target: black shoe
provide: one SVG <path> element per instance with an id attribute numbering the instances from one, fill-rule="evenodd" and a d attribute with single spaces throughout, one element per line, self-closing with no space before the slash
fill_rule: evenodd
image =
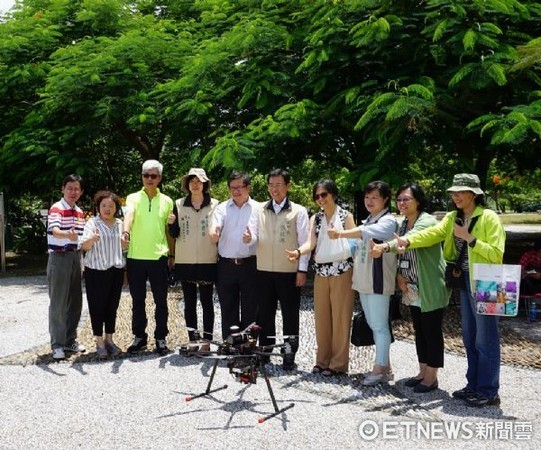
<path id="1" fill-rule="evenodd" d="M 159 355 L 163 356 L 170 352 L 169 351 L 168 347 L 167 347 L 165 339 L 157 339 L 156 342 L 156 351 Z"/>
<path id="2" fill-rule="evenodd" d="M 137 353 L 141 351 L 146 350 L 147 346 L 147 340 L 148 339 L 144 338 L 135 337 L 131 345 L 127 348 L 127 352 L 130 353 Z"/>
<path id="3" fill-rule="evenodd" d="M 438 381 L 436 380 L 435 382 L 430 385 L 427 385 L 420 383 L 415 386 L 413 390 L 416 393 L 427 393 L 437 389 L 438 387 Z"/>
<path id="4" fill-rule="evenodd" d="M 501 402 L 499 396 L 497 395 L 491 398 L 486 397 L 480 394 L 476 394 L 465 399 L 465 401 L 468 406 L 474 407 L 497 406 L 499 406 Z"/>
<path id="5" fill-rule="evenodd" d="M 284 371 L 290 371 L 294 370 L 297 366 L 295 363 L 295 354 L 293 353 L 285 353 L 283 359 L 283 363 L 282 367 Z"/>
<path id="6" fill-rule="evenodd" d="M 418 379 L 414 377 L 412 378 L 410 378 L 405 381 L 404 384 L 407 387 L 414 387 L 421 383 L 422 379 Z"/>
<path id="7" fill-rule="evenodd" d="M 453 392 L 452 395 L 453 397 L 458 399 L 465 400 L 469 397 L 476 395 L 475 391 L 474 391 L 467 386 L 459 390 Z"/>

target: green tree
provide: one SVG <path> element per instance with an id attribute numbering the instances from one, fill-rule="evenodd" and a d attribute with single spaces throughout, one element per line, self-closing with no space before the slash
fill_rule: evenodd
<path id="1" fill-rule="evenodd" d="M 384 178 L 395 185 L 413 176 L 435 186 L 443 185 L 452 171 L 476 171 L 484 181 L 494 158 L 512 157 L 518 170 L 525 170 L 519 160 L 533 161 L 537 154 L 539 69 L 536 37 L 541 34 L 540 8 L 536 2 L 509 0 L 428 0 L 423 2 L 359 0 L 201 0 L 197 1 L 149 0 L 24 0 L 0 27 L 0 75 L 8 81 L 0 90 L 0 101 L 7 106 L 0 114 L 0 183 L 5 190 L 51 189 L 66 172 L 79 171 L 95 187 L 111 187 L 121 192 L 137 188 L 139 165 L 144 158 L 160 158 L 166 165 L 166 186 L 177 190 L 179 177 L 191 165 L 205 165 L 215 180 L 224 179 L 233 167 L 264 175 L 273 166 L 288 166 L 302 178 L 310 160 L 320 172 L 339 179 L 346 192 L 353 192 L 373 177 Z"/>

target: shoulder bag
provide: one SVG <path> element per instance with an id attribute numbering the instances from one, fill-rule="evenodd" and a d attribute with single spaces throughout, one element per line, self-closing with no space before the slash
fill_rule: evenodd
<path id="1" fill-rule="evenodd" d="M 352 256 L 352 248 L 347 238 L 330 239 L 327 233 L 327 222 L 324 216 L 321 218 L 320 225 L 321 223 L 318 239 L 315 256 L 314 258 L 316 263 L 331 263 L 346 260 Z M 331 219 L 332 227 L 337 231 L 342 231 L 343 229 L 342 223 L 338 215 L 338 207 L 337 207 Z"/>
<path id="2" fill-rule="evenodd" d="M 445 273 L 445 278 L 446 286 L 451 289 L 465 289 L 465 281 L 463 277 L 463 272 L 461 268 L 461 263 L 468 244 L 464 242 L 455 262 L 447 262 Z M 479 216 L 475 216 L 471 221 L 467 232 L 471 232 Z"/>

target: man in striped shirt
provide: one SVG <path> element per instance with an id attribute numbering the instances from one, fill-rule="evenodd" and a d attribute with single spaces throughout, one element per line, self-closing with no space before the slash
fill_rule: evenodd
<path id="1" fill-rule="evenodd" d="M 81 261 L 79 247 L 79 239 L 82 235 L 85 223 L 84 215 L 82 211 L 76 204 L 83 192 L 82 180 L 80 176 L 71 174 L 64 179 L 62 185 L 63 198 L 51 207 L 48 214 L 47 227 L 48 250 L 49 256 L 47 271 L 48 287 L 50 300 L 49 313 L 49 330 L 51 338 L 52 355 L 55 360 L 65 359 L 65 352 L 83 352 L 87 349 L 76 341 L 77 328 L 81 314 L 82 304 L 81 269 Z"/>

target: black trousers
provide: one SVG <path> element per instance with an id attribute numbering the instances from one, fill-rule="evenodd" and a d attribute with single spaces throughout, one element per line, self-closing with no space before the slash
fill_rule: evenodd
<path id="1" fill-rule="evenodd" d="M 437 368 L 443 367 L 444 359 L 444 341 L 442 327 L 444 308 L 439 309 L 427 312 L 421 312 L 421 307 L 410 306 L 410 310 L 415 334 L 415 342 L 418 359 L 419 362 L 426 364 L 430 367 Z"/>
<path id="2" fill-rule="evenodd" d="M 147 338 L 146 328 L 147 324 L 146 308 L 146 298 L 147 290 L 146 283 L 148 278 L 155 303 L 155 317 L 156 327 L 154 335 L 155 339 L 165 339 L 168 333 L 167 323 L 168 319 L 167 291 L 168 287 L 168 274 L 167 257 L 164 256 L 157 260 L 140 260 L 127 258 L 128 280 L 133 303 L 132 310 L 132 331 L 135 336 L 141 338 Z"/>
<path id="3" fill-rule="evenodd" d="M 183 292 L 185 306 L 184 311 L 186 326 L 192 328 L 197 329 L 198 325 L 197 314 L 197 291 L 199 286 L 200 299 L 203 311 L 203 338 L 213 340 L 214 319 L 213 291 L 214 287 L 213 283 L 205 284 L 201 284 L 194 282 L 182 280 L 181 284 Z M 195 332 L 190 330 L 188 332 L 191 342 L 195 339 Z"/>
<path id="4" fill-rule="evenodd" d="M 87 299 L 92 328 L 94 336 L 102 336 L 105 328 L 105 333 L 110 334 L 115 332 L 117 313 L 121 295 L 124 269 L 112 267 L 106 270 L 97 270 L 85 267 L 84 272 Z"/>
<path id="5" fill-rule="evenodd" d="M 235 264 L 234 262 L 224 258 L 220 258 L 218 262 L 217 279 L 217 290 L 221 309 L 222 323 L 222 336 L 225 340 L 230 334 L 230 327 L 234 325 L 239 326 L 241 330 L 245 328 L 257 319 L 258 299 L 257 301 L 258 292 L 256 258 L 252 257 L 240 264 Z"/>
<path id="6" fill-rule="evenodd" d="M 275 344 L 275 338 L 268 337 L 276 335 L 276 326 L 275 322 L 278 303 L 279 302 L 282 315 L 283 329 L 283 335 L 291 335 L 298 336 L 299 330 L 300 288 L 295 285 L 296 281 L 296 272 L 290 273 L 278 272 L 258 271 L 259 306 L 257 323 L 261 326 L 259 338 L 259 342 L 261 346 Z M 292 339 L 292 352 L 298 351 L 298 339 Z"/>

